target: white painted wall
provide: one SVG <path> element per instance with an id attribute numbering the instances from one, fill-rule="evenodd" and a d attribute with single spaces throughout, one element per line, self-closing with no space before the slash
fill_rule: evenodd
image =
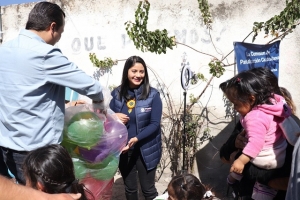
<path id="1" fill-rule="evenodd" d="M 183 100 L 183 93 L 180 83 L 180 71 L 183 53 L 187 54 L 189 62 L 193 71 L 202 72 L 209 78 L 208 69 L 208 64 L 210 57 L 198 53 L 189 48 L 179 45 L 172 50 L 168 50 L 166 54 L 143 53 L 135 48 L 126 33 L 124 23 L 129 20 L 134 21 L 134 13 L 139 1 L 135 0 L 118 0 L 110 1 L 104 0 L 100 1 L 92 0 L 57 0 L 53 1 L 62 6 L 67 15 L 65 31 L 60 41 L 57 45 L 68 58 L 89 74 L 93 75 L 96 71 L 88 57 L 88 53 L 96 53 L 99 58 L 110 57 L 114 59 L 125 59 L 132 55 L 138 55 L 145 59 L 147 64 L 157 72 L 170 92 L 177 105 Z M 197 0 L 150 0 L 151 6 L 148 24 L 149 30 L 166 28 L 171 35 L 175 35 L 178 41 L 203 52 L 211 54 L 220 58 L 233 50 L 233 41 L 241 41 L 251 32 L 253 21 L 264 21 L 277 14 L 285 7 L 285 0 L 254 0 L 244 1 L 229 0 L 225 1 L 219 0 L 209 0 L 214 19 L 211 32 L 213 41 L 219 53 L 214 49 L 207 30 L 203 25 Z M 289 35 L 281 42 L 280 53 L 280 75 L 279 79 L 280 85 L 288 88 L 292 94 L 299 109 L 300 90 L 298 90 L 299 80 L 298 76 L 300 72 L 299 53 L 300 30 L 298 26 L 295 32 Z M 218 125 L 210 125 L 216 135 L 226 122 L 222 94 L 218 88 L 219 84 L 234 75 L 233 66 L 228 68 L 224 76 L 219 79 L 215 78 L 201 99 L 198 105 L 207 105 L 211 113 L 209 117 L 213 123 L 221 123 Z M 4 42 L 15 37 L 20 29 L 25 26 L 28 14 L 35 3 L 25 4 L 2 7 L 3 38 Z M 116 85 L 120 83 L 124 61 L 120 61 L 118 65 L 113 67 L 112 75 L 107 73 L 99 79 L 104 86 Z M 198 95 L 206 84 L 201 83 L 189 89 L 187 97 L 192 93 Z M 257 39 L 255 43 L 264 44 L 268 42 L 270 38 L 264 38 L 262 33 Z M 233 63 L 233 53 L 228 58 L 228 63 Z M 156 87 L 156 82 L 151 75 L 152 85 Z M 93 39 L 93 48 L 89 41 Z M 251 37 L 245 42 L 251 42 Z"/>

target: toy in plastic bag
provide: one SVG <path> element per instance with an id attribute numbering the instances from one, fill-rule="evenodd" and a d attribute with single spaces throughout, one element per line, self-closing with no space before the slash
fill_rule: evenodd
<path id="1" fill-rule="evenodd" d="M 98 180 L 88 175 L 88 176 L 83 179 L 82 182 L 85 186 L 93 195 L 94 196 L 101 197 L 101 200 L 110 200 L 111 198 L 111 189 L 113 185 L 114 181 L 114 179 L 104 181 Z M 92 199 L 89 194 L 87 194 L 87 198 L 90 199 Z"/>
<path id="2" fill-rule="evenodd" d="M 66 130 L 63 132 L 65 133 L 67 138 L 71 141 L 79 146 L 88 148 L 89 149 L 94 146 L 99 142 L 99 140 L 103 134 L 103 121 L 94 113 L 90 111 L 86 111 L 84 112 L 80 112 L 74 115 L 69 121 L 66 125 Z"/>
<path id="3" fill-rule="evenodd" d="M 67 108 L 65 114 L 65 122 L 62 145 L 67 149 L 71 156 L 74 164 L 75 175 L 92 193 L 96 200 L 101 199 L 110 199 L 112 191 L 113 178 L 118 168 L 119 161 L 119 157 L 121 153 L 121 149 L 126 146 L 128 134 L 126 126 L 118 119 L 114 112 L 109 109 L 106 110 L 106 115 L 99 113 L 94 113 L 91 108 L 91 104 L 85 104 L 83 105 L 75 106 Z"/>

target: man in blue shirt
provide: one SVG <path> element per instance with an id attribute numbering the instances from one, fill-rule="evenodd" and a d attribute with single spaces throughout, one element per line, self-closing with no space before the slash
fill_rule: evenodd
<path id="1" fill-rule="evenodd" d="M 58 42 L 64 30 L 65 20 L 65 15 L 61 8 L 56 4 L 48 2 L 40 2 L 35 5 L 29 15 L 25 30 L 21 31 L 18 37 L 0 46 L 0 145 L 3 152 L 4 161 L 19 183 L 24 184 L 25 182 L 21 168 L 22 162 L 28 151 L 50 144 L 60 143 L 62 139 L 62 133 L 64 122 L 64 114 L 65 106 L 64 102 L 65 94 L 65 87 L 69 87 L 75 91 L 92 99 L 95 104 L 103 101 L 102 89 L 98 81 L 89 76 L 66 58 L 59 49 L 53 46 Z"/>
<path id="2" fill-rule="evenodd" d="M 75 200 L 80 199 L 81 195 L 80 193 L 74 194 L 69 193 L 67 194 L 48 194 L 38 190 L 29 187 L 25 187 L 25 186 L 13 183 L 12 181 L 0 175 L 0 199 L 3 200 L 17 200 L 21 199 L 40 200 Z"/>

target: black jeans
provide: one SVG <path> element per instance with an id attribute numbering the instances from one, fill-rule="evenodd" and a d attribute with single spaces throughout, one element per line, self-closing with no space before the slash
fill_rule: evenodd
<path id="1" fill-rule="evenodd" d="M 0 175 L 8 177 L 9 176 L 7 167 L 4 161 L 3 160 L 2 150 L 0 147 Z"/>
<path id="2" fill-rule="evenodd" d="M 119 169 L 121 173 L 124 182 L 126 195 L 127 194 L 137 194 L 138 192 L 138 185 L 137 176 L 138 176 L 142 192 L 145 198 L 149 199 L 153 199 L 158 195 L 157 191 L 155 187 L 155 176 L 156 168 L 155 168 L 151 170 L 147 171 L 146 166 L 144 162 L 139 149 L 133 149 L 135 150 L 130 150 L 126 153 L 120 155 Z"/>
<path id="3" fill-rule="evenodd" d="M 28 153 L 27 151 L 18 151 L 2 147 L 1 148 L 2 150 L 3 160 L 7 167 L 14 176 L 19 184 L 25 185 L 26 182 L 24 177 L 22 168 L 23 162 L 25 158 Z"/>

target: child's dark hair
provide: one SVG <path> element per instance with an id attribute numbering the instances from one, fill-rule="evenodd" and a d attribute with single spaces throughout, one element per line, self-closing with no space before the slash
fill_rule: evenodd
<path id="1" fill-rule="evenodd" d="M 60 144 L 54 144 L 43 147 L 37 149 L 32 151 L 27 155 L 23 164 L 23 169 L 26 180 L 32 188 L 37 188 L 37 184 L 40 183 L 43 187 L 43 191 L 47 193 L 53 194 L 58 193 L 82 193 L 80 200 L 89 200 L 86 196 L 85 192 L 87 192 L 93 196 L 89 190 L 75 178 L 74 168 L 72 160 L 69 154 Z"/>
<path id="2" fill-rule="evenodd" d="M 254 102 L 251 102 L 252 107 L 262 104 L 271 104 L 270 98 L 273 98 L 273 94 L 281 94 L 278 85 L 278 79 L 270 69 L 265 67 L 258 68 L 254 68 L 240 73 L 235 76 L 229 80 L 220 84 L 220 88 L 228 98 L 233 99 L 239 101 L 243 103 L 250 103 L 250 97 L 254 95 L 255 99 Z"/>
<path id="3" fill-rule="evenodd" d="M 286 88 L 282 87 L 280 87 L 280 89 L 281 93 L 284 98 L 286 102 L 289 106 L 291 108 L 292 114 L 294 114 L 295 116 L 296 112 L 296 107 L 294 102 L 290 93 Z"/>
<path id="4" fill-rule="evenodd" d="M 206 188 L 205 187 L 200 181 L 198 178 L 191 174 L 184 174 L 182 175 L 178 175 L 173 177 L 168 186 L 168 192 L 170 188 L 171 189 L 173 190 L 174 194 L 178 200 L 201 200 L 206 192 Z"/>

